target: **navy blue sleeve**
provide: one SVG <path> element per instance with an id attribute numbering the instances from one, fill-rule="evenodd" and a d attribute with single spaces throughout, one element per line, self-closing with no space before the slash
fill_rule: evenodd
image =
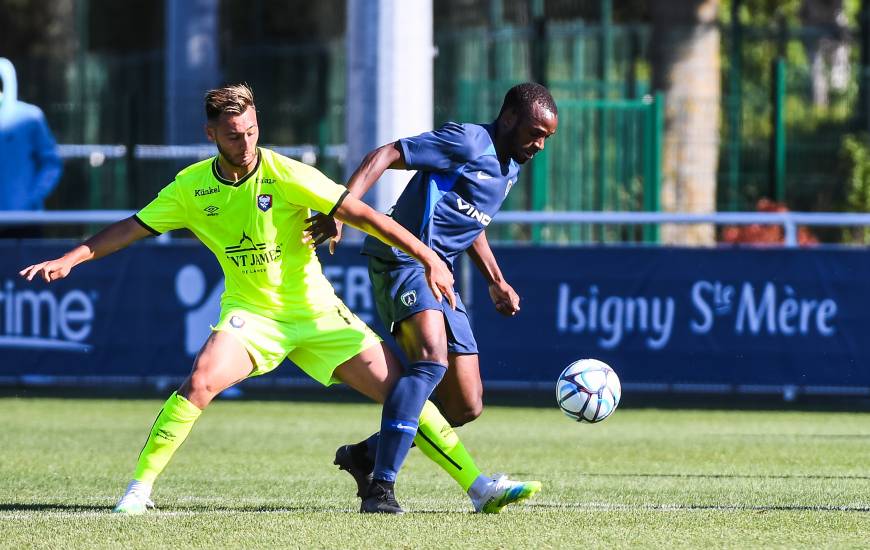
<path id="1" fill-rule="evenodd" d="M 407 170 L 438 171 L 448 170 L 458 165 L 464 164 L 473 158 L 473 136 L 470 136 L 466 126 L 452 122 L 448 122 L 440 128 L 434 131 L 399 140 Z"/>

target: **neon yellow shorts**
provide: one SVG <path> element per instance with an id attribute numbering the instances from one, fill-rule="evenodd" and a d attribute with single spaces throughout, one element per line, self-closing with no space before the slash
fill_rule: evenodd
<path id="1" fill-rule="evenodd" d="M 303 313 L 289 320 L 277 320 L 254 313 L 250 309 L 237 306 L 228 306 L 222 310 L 220 319 L 212 331 L 226 331 L 235 335 L 243 344 L 254 361 L 254 369 L 250 376 L 258 376 L 274 370 L 287 357 L 312 378 L 326 386 L 341 382 L 332 375 L 338 366 L 366 349 L 380 343 L 381 339 L 337 298 L 335 308 L 319 314 Z"/>

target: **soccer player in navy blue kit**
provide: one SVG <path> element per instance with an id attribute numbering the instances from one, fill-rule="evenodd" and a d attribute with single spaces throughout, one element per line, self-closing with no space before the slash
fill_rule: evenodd
<path id="1" fill-rule="evenodd" d="M 520 297 L 504 279 L 483 232 L 518 179 L 520 167 L 544 148 L 545 140 L 556 132 L 558 121 L 556 104 L 547 89 L 539 84 L 523 83 L 508 90 L 498 117 L 490 124 L 448 123 L 436 130 L 381 146 L 368 154 L 348 182 L 348 193 L 360 199 L 388 168 L 416 170 L 389 215 L 435 251 L 453 270 L 455 258 L 466 251 L 488 282 L 490 296 L 498 312 L 511 317 L 519 311 Z M 393 503 L 393 481 L 412 444 L 422 406 L 434 390 L 438 407 L 454 427 L 476 419 L 482 412 L 482 389 L 477 348 L 465 308 L 457 292 L 455 310 L 435 300 L 428 290 L 421 265 L 402 251 L 367 237 L 361 252 L 369 257 L 369 269 L 379 316 L 396 340 L 410 362 L 384 405 L 380 432 L 357 444 L 339 447 L 335 464 L 354 475 L 364 507 L 378 507 L 388 497 Z M 457 461 L 447 459 L 445 467 L 469 495 L 477 511 L 499 511 L 505 504 L 526 498 L 540 489 L 540 484 L 480 476 L 471 480 Z M 308 229 L 317 244 L 331 237 L 330 252 L 341 237 L 341 224 L 319 215 Z"/>

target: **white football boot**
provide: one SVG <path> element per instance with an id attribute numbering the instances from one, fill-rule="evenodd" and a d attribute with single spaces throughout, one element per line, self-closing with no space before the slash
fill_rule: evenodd
<path id="1" fill-rule="evenodd" d="M 511 480 L 505 475 L 496 474 L 495 478 L 489 478 L 482 476 L 476 480 L 468 492 L 476 512 L 485 513 L 498 513 L 509 504 L 522 501 L 538 493 L 543 485 L 538 481 L 517 481 Z"/>
<path id="2" fill-rule="evenodd" d="M 132 515 L 140 515 L 146 513 L 149 508 L 155 508 L 155 504 L 150 498 L 151 486 L 134 480 L 130 482 L 125 493 L 113 510 L 113 513 Z"/>

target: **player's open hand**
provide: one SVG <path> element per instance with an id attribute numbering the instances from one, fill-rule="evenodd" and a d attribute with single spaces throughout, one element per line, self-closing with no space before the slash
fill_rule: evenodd
<path id="1" fill-rule="evenodd" d="M 313 248 L 330 239 L 329 248 L 330 254 L 334 254 L 336 244 L 342 239 L 342 233 L 343 223 L 331 216 L 322 213 L 318 213 L 304 221 L 310 225 L 304 231 L 303 242 L 310 245 Z"/>
<path id="2" fill-rule="evenodd" d="M 72 267 L 71 263 L 61 258 L 43 262 L 29 266 L 19 271 L 19 275 L 28 281 L 32 281 L 34 277 L 40 277 L 46 282 L 50 282 L 64 278 L 68 275 Z"/>
<path id="3" fill-rule="evenodd" d="M 489 294 L 498 312 L 506 316 L 514 316 L 520 309 L 519 305 L 520 299 L 518 295 L 510 285 L 503 281 L 489 284 Z"/>
<path id="4" fill-rule="evenodd" d="M 452 273 L 444 262 L 436 254 L 432 253 L 432 257 L 423 263 L 426 273 L 427 282 L 436 299 L 440 302 L 445 296 L 452 309 L 456 310 L 456 298 L 453 290 L 454 280 Z"/>

